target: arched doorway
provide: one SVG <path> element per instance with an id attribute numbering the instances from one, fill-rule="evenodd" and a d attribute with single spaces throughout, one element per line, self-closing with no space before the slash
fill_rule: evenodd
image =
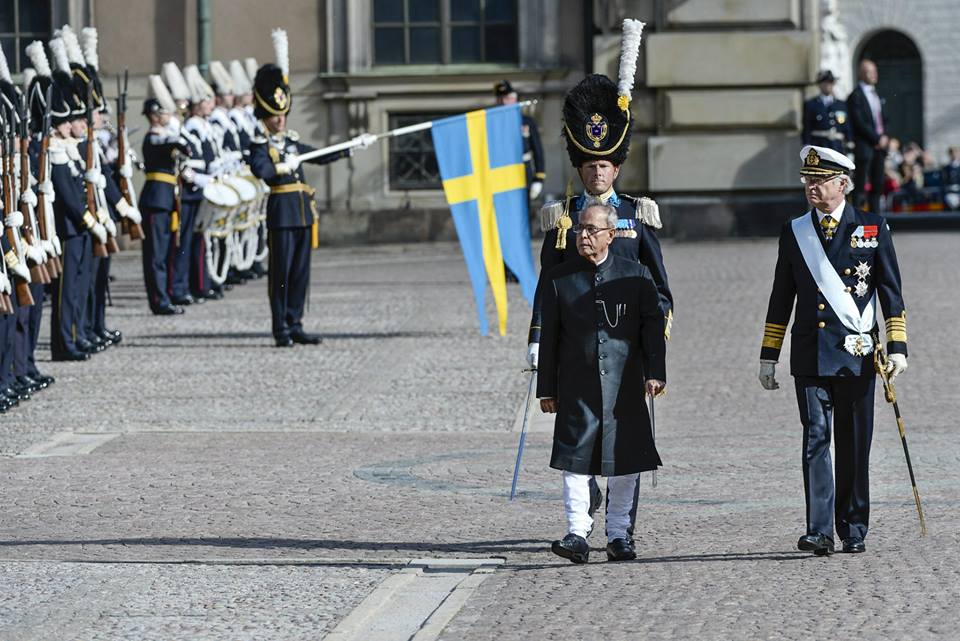
<path id="1" fill-rule="evenodd" d="M 877 64 L 879 77 L 878 92 L 885 100 L 884 110 L 890 135 L 899 138 L 903 145 L 913 140 L 924 147 L 923 72 L 923 63 L 918 49 L 912 39 L 901 32 L 893 30 L 883 30 L 868 37 L 861 45 L 856 59 L 858 64 L 864 59 L 871 59 Z"/>

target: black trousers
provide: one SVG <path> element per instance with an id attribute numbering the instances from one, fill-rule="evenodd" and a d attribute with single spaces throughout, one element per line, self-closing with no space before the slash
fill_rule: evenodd
<path id="1" fill-rule="evenodd" d="M 195 297 L 206 297 L 208 292 L 212 289 L 213 282 L 210 276 L 207 261 L 207 253 L 206 240 L 203 233 L 195 233 L 192 239 L 190 277 L 190 292 Z M 216 238 L 212 240 L 215 243 L 220 241 Z"/>
<path id="2" fill-rule="evenodd" d="M 142 247 L 142 260 L 145 286 L 151 311 L 156 312 L 162 308 L 170 307 L 171 303 L 168 292 L 168 256 L 173 240 L 173 234 L 170 229 L 170 212 L 148 210 L 143 212 L 144 219 L 143 224 L 144 236 Z"/>
<path id="3" fill-rule="evenodd" d="M 16 300 L 16 294 L 14 290 L 10 297 L 14 312 L 0 317 L 0 387 L 5 388 L 12 384 L 15 378 L 14 367 L 16 343 L 16 327 L 18 314 L 21 308 Z"/>
<path id="4" fill-rule="evenodd" d="M 175 248 L 171 242 L 169 250 L 169 281 L 168 294 L 173 298 L 184 298 L 190 291 L 189 287 L 192 259 L 192 246 L 196 217 L 201 201 L 192 202 L 182 201 L 180 216 L 180 246 Z"/>
<path id="5" fill-rule="evenodd" d="M 302 320 L 309 284 L 311 252 L 311 227 L 306 227 L 269 229 L 269 259 L 268 288 L 272 318 L 272 331 L 275 338 L 282 338 L 294 333 L 302 331 Z"/>
<path id="6" fill-rule="evenodd" d="M 795 384 L 803 434 L 803 472 L 806 507 L 807 533 L 819 533 L 833 538 L 834 528 L 839 538 L 866 537 L 869 518 L 869 458 L 873 428 L 875 375 L 856 377 L 795 377 Z M 836 461 L 830 465 L 831 422 Z"/>
<path id="7" fill-rule="evenodd" d="M 63 273 L 52 283 L 51 330 L 51 352 L 55 355 L 63 355 L 77 352 L 76 343 L 84 321 L 84 305 L 89 289 L 90 269 L 92 265 L 92 241 L 89 234 L 83 234 L 62 240 L 62 255 Z"/>
<path id="8" fill-rule="evenodd" d="M 881 213 L 881 199 L 885 175 L 885 168 L 886 150 L 874 150 L 869 154 L 857 154 L 855 159 L 856 167 L 854 174 L 855 188 L 853 201 L 855 206 L 862 207 L 866 183 L 870 182 L 872 187 L 869 197 L 869 208 L 871 213 Z"/>
<path id="9" fill-rule="evenodd" d="M 31 294 L 34 300 L 34 305 L 27 307 L 19 307 L 15 315 L 16 321 L 16 328 L 14 352 L 14 372 L 16 376 L 33 375 L 39 374 L 35 364 L 34 354 L 39 334 L 39 325 L 41 321 L 44 296 L 44 285 L 33 281 L 30 285 Z"/>
<path id="10" fill-rule="evenodd" d="M 84 330 L 87 340 L 91 340 L 94 336 L 102 333 L 106 329 L 105 322 L 106 296 L 109 283 L 109 276 L 111 261 L 111 256 L 93 258 L 90 288 L 90 295 L 88 299 Z"/>

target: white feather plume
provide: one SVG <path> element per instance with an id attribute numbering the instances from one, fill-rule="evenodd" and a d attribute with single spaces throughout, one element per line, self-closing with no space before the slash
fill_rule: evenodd
<path id="1" fill-rule="evenodd" d="M 234 88 L 235 94 L 240 95 L 246 94 L 251 92 L 251 80 L 248 76 L 243 64 L 238 60 L 231 60 L 229 69 Z"/>
<path id="2" fill-rule="evenodd" d="M 171 114 L 175 114 L 177 110 L 175 102 L 163 80 L 159 75 L 151 74 L 148 79 L 148 95 L 158 100 L 162 107 Z"/>
<path id="3" fill-rule="evenodd" d="M 23 91 L 26 93 L 34 79 L 38 76 L 36 70 L 31 67 L 27 67 L 22 70 L 22 83 Z"/>
<path id="4" fill-rule="evenodd" d="M 235 93 L 235 89 L 232 77 L 220 60 L 214 60 L 209 63 L 209 69 L 210 77 L 216 86 L 219 95 L 226 95 Z"/>
<path id="5" fill-rule="evenodd" d="M 0 48 L 0 80 L 12 83 L 12 80 L 7 60 L 5 55 Z"/>
<path id="6" fill-rule="evenodd" d="M 32 41 L 26 48 L 26 52 L 36 73 L 40 76 L 44 76 L 48 77 L 52 76 L 50 64 L 41 41 Z"/>
<path id="7" fill-rule="evenodd" d="M 190 91 L 190 102 L 197 103 L 205 99 L 214 98 L 214 91 L 204 79 L 196 65 L 189 65 L 183 68 L 183 74 Z"/>
<path id="8" fill-rule="evenodd" d="M 285 30 L 281 29 L 274 29 L 271 33 L 277 66 L 281 69 L 282 74 L 286 77 L 289 75 L 289 47 L 287 34 Z"/>
<path id="9" fill-rule="evenodd" d="M 48 43 L 53 57 L 54 66 L 56 69 L 70 73 L 71 70 L 65 44 L 62 38 L 54 38 Z"/>
<path id="10" fill-rule="evenodd" d="M 162 78 L 169 88 L 172 95 L 177 101 L 189 100 L 190 96 L 189 88 L 178 66 L 173 62 L 167 62 L 162 65 L 161 72 Z"/>
<path id="11" fill-rule="evenodd" d="M 251 88 L 256 75 L 259 68 L 259 65 L 256 59 L 252 57 L 249 57 L 244 60 L 244 67 L 248 77 L 251 83 Z"/>
<path id="12" fill-rule="evenodd" d="M 79 41 L 76 34 L 69 25 L 64 25 L 59 31 L 53 34 L 63 40 L 68 58 L 69 62 L 85 66 L 86 64 L 80 46 Z"/>
<path id="13" fill-rule="evenodd" d="M 645 23 L 632 19 L 624 19 L 622 29 L 621 54 L 619 63 L 618 84 L 618 95 L 626 96 L 629 101 L 631 97 L 636 73 L 637 61 L 642 37 L 642 33 Z"/>
<path id="14" fill-rule="evenodd" d="M 98 33 L 96 28 L 90 27 L 84 27 L 81 32 L 81 36 L 83 51 L 83 55 L 87 64 L 95 70 L 99 71 L 98 43 Z"/>

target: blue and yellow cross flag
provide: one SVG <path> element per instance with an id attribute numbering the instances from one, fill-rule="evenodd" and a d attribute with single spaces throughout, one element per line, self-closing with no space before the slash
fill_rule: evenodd
<path id="1" fill-rule="evenodd" d="M 436 121 L 432 125 L 432 136 L 444 189 L 464 255 L 475 298 L 481 333 L 486 336 L 489 330 L 486 314 L 486 286 L 489 281 L 497 313 L 500 335 L 505 335 L 507 322 L 507 298 L 504 262 L 516 276 L 525 297 L 531 305 L 538 280 L 532 257 L 520 109 L 520 105 L 507 105 L 472 112 Z"/>

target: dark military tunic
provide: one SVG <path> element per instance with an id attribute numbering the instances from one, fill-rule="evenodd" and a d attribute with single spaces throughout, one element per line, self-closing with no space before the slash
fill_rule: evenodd
<path id="1" fill-rule="evenodd" d="M 538 372 L 537 397 L 558 399 L 551 467 L 580 474 L 625 475 L 654 469 L 662 463 L 653 441 L 644 393 L 645 379 L 666 380 L 663 323 L 656 286 L 647 267 L 636 262 L 609 254 L 599 267 L 581 257 L 558 265 L 543 276 L 543 322 Z"/>
<path id="2" fill-rule="evenodd" d="M 523 158 L 526 170 L 527 184 L 536 181 L 543 181 L 545 177 L 545 158 L 541 139 L 536 122 L 533 118 L 527 115 L 522 115 Z"/>
<path id="3" fill-rule="evenodd" d="M 846 154 L 849 146 L 852 142 L 852 133 L 851 124 L 848 116 L 846 103 L 835 98 L 827 103 L 822 95 L 809 99 L 804 103 L 803 114 L 803 143 L 832 149 L 840 153 Z"/>
<path id="4" fill-rule="evenodd" d="M 673 302 L 659 240 L 654 229 L 642 223 L 638 217 L 638 199 L 625 195 L 613 193 L 607 203 L 616 207 L 619 219 L 616 235 L 609 249 L 612 254 L 643 264 L 648 268 L 657 288 L 659 304 L 666 323 L 667 316 L 672 317 Z M 567 231 L 566 248 L 562 250 L 555 249 L 558 230 L 554 228 L 546 232 L 540 254 L 541 276 L 553 267 L 563 262 L 580 258 L 576 248 L 576 236 L 572 229 Z M 541 321 L 540 298 L 540 282 L 535 296 L 528 341 L 532 343 L 539 341 Z M 573 226 L 578 223 L 580 210 L 587 199 L 582 195 L 571 199 L 569 209 Z"/>

